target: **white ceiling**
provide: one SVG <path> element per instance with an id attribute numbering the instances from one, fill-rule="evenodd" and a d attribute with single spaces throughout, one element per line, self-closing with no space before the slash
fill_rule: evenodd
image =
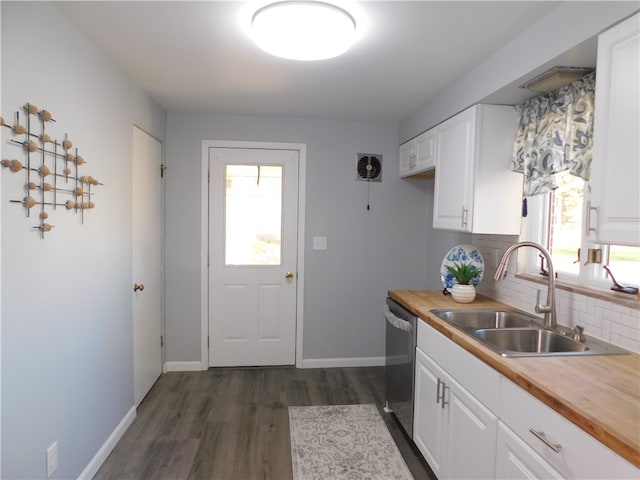
<path id="1" fill-rule="evenodd" d="M 256 48 L 241 26 L 241 21 L 247 18 L 247 3 L 236 1 L 71 1 L 55 3 L 58 9 L 117 64 L 148 92 L 166 111 L 261 115 L 337 119 L 400 121 L 421 108 L 428 100 L 477 65 L 528 26 L 557 6 L 561 2 L 521 1 L 364 1 L 358 3 L 357 21 L 362 28 L 358 42 L 343 57 L 316 62 L 298 62 L 271 57 Z"/>

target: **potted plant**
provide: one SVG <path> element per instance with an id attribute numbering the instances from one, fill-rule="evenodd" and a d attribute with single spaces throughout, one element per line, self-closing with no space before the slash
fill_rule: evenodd
<path id="1" fill-rule="evenodd" d="M 475 287 L 471 282 L 482 273 L 482 270 L 468 263 L 460 263 L 454 262 L 452 266 L 447 266 L 447 271 L 459 282 L 451 288 L 450 291 L 454 300 L 460 303 L 471 303 L 475 298 L 476 294 Z"/>

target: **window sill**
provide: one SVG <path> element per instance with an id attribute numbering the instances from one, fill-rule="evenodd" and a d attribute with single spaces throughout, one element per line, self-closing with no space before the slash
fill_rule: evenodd
<path id="1" fill-rule="evenodd" d="M 636 295 L 626 294 L 605 289 L 601 289 L 593 287 L 568 283 L 556 279 L 556 288 L 562 290 L 584 295 L 627 307 L 640 311 L 640 301 Z M 540 284 L 547 285 L 547 279 L 543 277 L 530 274 L 516 274 L 516 278 L 518 278 Z"/>

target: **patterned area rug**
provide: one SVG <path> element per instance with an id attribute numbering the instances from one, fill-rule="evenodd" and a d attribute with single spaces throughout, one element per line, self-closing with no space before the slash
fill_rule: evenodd
<path id="1" fill-rule="evenodd" d="M 293 472 L 294 480 L 412 480 L 413 478 L 382 418 L 374 405 L 361 405 L 289 407 L 289 413 Z"/>

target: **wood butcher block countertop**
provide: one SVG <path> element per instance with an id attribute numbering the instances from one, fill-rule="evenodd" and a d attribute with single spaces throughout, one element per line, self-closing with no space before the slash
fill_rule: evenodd
<path id="1" fill-rule="evenodd" d="M 475 301 L 469 304 L 456 303 L 450 296 L 444 296 L 441 291 L 389 291 L 389 296 L 405 306 L 424 321 L 492 367 L 550 407 L 617 453 L 640 469 L 640 355 L 634 353 L 629 355 L 610 355 L 504 358 L 478 341 L 430 313 L 431 309 L 457 309 L 510 308 L 503 303 L 478 295 Z"/>

